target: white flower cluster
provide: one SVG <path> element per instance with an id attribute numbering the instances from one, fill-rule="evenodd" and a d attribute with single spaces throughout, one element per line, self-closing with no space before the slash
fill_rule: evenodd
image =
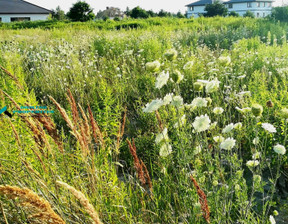
<path id="1" fill-rule="evenodd" d="M 159 155 L 162 157 L 166 157 L 172 153 L 172 146 L 167 142 L 169 141 L 168 132 L 167 128 L 164 128 L 162 132 L 157 134 L 157 135 L 155 140 L 156 144 L 160 144 L 161 146 L 160 145 L 160 150 Z"/>

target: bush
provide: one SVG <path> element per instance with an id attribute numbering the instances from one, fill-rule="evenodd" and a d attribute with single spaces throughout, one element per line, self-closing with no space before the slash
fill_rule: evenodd
<path id="1" fill-rule="evenodd" d="M 233 11 L 232 10 L 229 14 L 229 16 L 235 17 L 239 17 L 240 16 L 237 12 Z"/>
<path id="2" fill-rule="evenodd" d="M 207 4 L 205 7 L 205 11 L 208 11 L 203 15 L 206 17 L 222 16 L 226 16 L 228 12 L 228 10 L 225 6 L 225 5 L 221 3 L 221 2 L 217 0 L 216 2 L 215 0 L 215 2 L 211 4 Z"/>
<path id="3" fill-rule="evenodd" d="M 284 7 L 275 7 L 272 9 L 271 18 L 284 22 L 288 22 L 288 6 Z"/>
<path id="4" fill-rule="evenodd" d="M 243 17 L 247 17 L 254 18 L 255 16 L 252 12 L 248 10 L 243 16 Z"/>

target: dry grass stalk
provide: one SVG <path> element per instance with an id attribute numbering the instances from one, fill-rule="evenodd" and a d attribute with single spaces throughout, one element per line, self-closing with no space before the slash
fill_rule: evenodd
<path id="1" fill-rule="evenodd" d="M 82 125 L 83 125 L 84 132 L 86 140 L 88 143 L 89 145 L 91 142 L 90 128 L 88 119 L 81 105 L 79 103 L 78 106 L 80 109 L 81 114 L 84 120 L 81 124 Z"/>
<path id="2" fill-rule="evenodd" d="M 68 88 L 68 93 L 67 98 L 71 107 L 72 112 L 72 116 L 73 120 L 75 126 L 78 126 L 79 119 L 79 115 L 76 103 L 74 98 L 70 90 Z"/>
<path id="3" fill-rule="evenodd" d="M 5 224 L 8 224 L 8 220 L 7 220 L 5 212 L 1 201 L 0 203 L 1 209 L 4 220 Z"/>
<path id="4" fill-rule="evenodd" d="M 208 203 L 206 195 L 203 191 L 199 186 L 197 182 L 193 177 L 194 176 L 190 176 L 190 178 L 192 181 L 197 191 L 197 193 L 199 197 L 199 201 L 201 205 L 201 208 L 203 216 L 207 223 L 210 223 L 210 213 L 208 205 Z"/>
<path id="5" fill-rule="evenodd" d="M 102 224 L 102 223 L 98 215 L 98 214 L 83 193 L 77 190 L 73 187 L 69 185 L 66 183 L 59 181 L 56 182 L 56 183 L 61 186 L 65 188 L 71 192 L 80 202 L 83 207 L 84 207 L 86 211 L 90 216 L 93 220 L 95 224 Z"/>
<path id="6" fill-rule="evenodd" d="M 93 116 L 92 109 L 91 111 L 90 104 L 88 107 L 90 123 L 91 123 L 92 129 L 94 140 L 98 145 L 99 141 L 101 145 L 103 147 L 105 147 L 105 144 L 104 140 L 103 135 L 98 125 Z"/>
<path id="7" fill-rule="evenodd" d="M 42 223 L 64 224 L 66 224 L 65 223 L 62 218 L 55 213 L 48 202 L 39 196 L 31 190 L 26 188 L 20 188 L 15 186 L 11 186 L 5 185 L 7 186 L 0 186 L 0 194 L 2 194 L 11 199 L 15 199 L 16 198 L 20 199 L 21 203 L 22 206 L 26 208 L 29 212 L 34 211 L 34 216 L 32 213 L 31 217 L 35 217 L 36 218 Z M 41 213 L 45 214 L 45 216 L 36 215 Z"/>
<path id="8" fill-rule="evenodd" d="M 23 87 L 20 83 L 17 77 L 12 74 L 2 66 L 0 64 L 0 69 L 5 73 L 13 80 L 14 80 L 17 86 L 21 89 L 23 89 Z"/>
<path id="9" fill-rule="evenodd" d="M 49 116 L 43 115 L 45 116 L 35 115 L 37 116 L 33 116 L 33 118 L 37 119 L 43 126 L 47 131 L 50 136 L 51 136 L 54 141 L 58 146 L 60 150 L 61 153 L 64 153 L 64 149 L 63 144 L 61 140 L 61 137 L 58 135 L 56 126 L 53 121 Z"/>
<path id="10" fill-rule="evenodd" d="M 155 112 L 157 120 L 158 120 L 159 127 L 162 133 L 163 129 L 164 131 L 163 123 L 161 119 L 161 117 L 157 109 Z"/>
<path id="11" fill-rule="evenodd" d="M 140 181 L 143 187 L 147 187 L 146 186 L 147 183 L 151 192 L 152 190 L 152 182 L 148 171 L 146 166 L 142 160 L 139 160 L 138 156 L 137 155 L 136 147 L 134 139 L 132 139 L 132 144 L 127 138 L 128 147 L 129 145 L 130 152 L 133 158 L 134 164 L 135 170 L 136 168 L 138 178 Z"/>
<path id="12" fill-rule="evenodd" d="M 13 124 L 9 118 L 8 120 L 9 122 L 11 127 L 12 127 L 13 132 L 15 136 L 15 138 L 19 147 L 21 147 L 21 141 L 17 131 L 16 130 Z"/>

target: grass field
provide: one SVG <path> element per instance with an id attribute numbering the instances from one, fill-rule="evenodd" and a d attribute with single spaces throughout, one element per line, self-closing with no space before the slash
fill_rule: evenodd
<path id="1" fill-rule="evenodd" d="M 287 38 L 288 24 L 247 18 L 215 18 L 192 19 L 155 18 L 144 20 L 131 20 L 81 23 L 55 22 L 51 21 L 43 22 L 0 24 L 0 109 L 5 107 L 14 116 L 0 115 L 0 223 L 10 224 L 27 223 L 132 223 L 190 223 L 249 224 L 288 223 L 288 162 L 287 158 L 288 86 L 288 51 Z M 48 115 L 42 113 L 50 111 Z"/>

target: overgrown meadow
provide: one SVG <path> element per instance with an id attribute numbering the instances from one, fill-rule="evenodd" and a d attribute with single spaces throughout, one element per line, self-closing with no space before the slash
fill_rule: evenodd
<path id="1" fill-rule="evenodd" d="M 0 117 L 0 222 L 5 224 L 36 223 L 122 223 L 186 223 L 251 224 L 258 223 L 288 223 L 288 162 L 287 158 L 288 86 L 288 65 L 287 24 L 255 19 L 239 18 L 162 19 L 154 18 L 146 20 L 133 20 L 80 23 L 15 23 L 1 26 L 0 33 L 0 107 L 13 114 L 12 118 L 2 113 Z M 27 111 L 28 106 L 43 106 L 55 112 L 48 115 L 33 113 L 31 108 L 26 114 L 18 111 Z"/>

